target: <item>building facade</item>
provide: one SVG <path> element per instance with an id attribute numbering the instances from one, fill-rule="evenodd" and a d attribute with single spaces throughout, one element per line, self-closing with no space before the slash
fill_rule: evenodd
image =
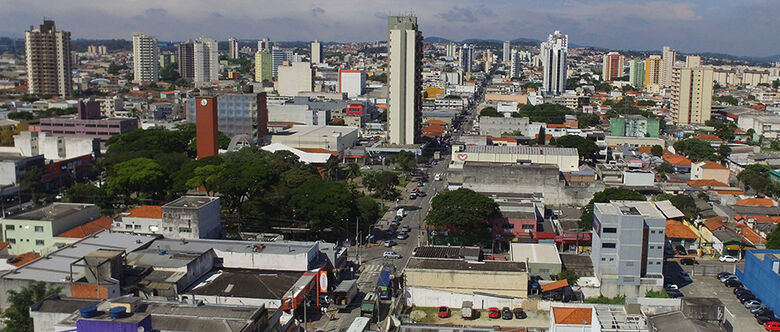
<path id="1" fill-rule="evenodd" d="M 549 35 L 546 42 L 541 43 L 540 52 L 544 75 L 543 79 L 542 94 L 557 95 L 563 93 L 566 87 L 567 73 L 567 58 L 568 36 L 556 30 L 553 34 Z"/>
<path id="2" fill-rule="evenodd" d="M 200 38 L 195 41 L 193 46 L 194 54 L 194 82 L 211 82 L 219 79 L 219 63 L 218 44 L 216 40 L 209 38 Z"/>
<path id="3" fill-rule="evenodd" d="M 711 118 L 711 113 L 713 86 L 713 69 L 700 67 L 696 68 L 684 67 L 686 68 L 675 68 L 672 72 L 672 76 L 671 119 L 678 125 L 695 124 L 703 124 Z"/>
<path id="4" fill-rule="evenodd" d="M 747 250 L 745 256 L 745 264 L 743 268 L 736 270 L 736 274 L 740 281 L 760 299 L 762 303 L 775 310 L 780 309 L 780 290 L 776 287 L 780 282 L 780 250 Z"/>
<path id="5" fill-rule="evenodd" d="M 474 58 L 474 46 L 467 44 L 463 44 L 459 51 L 459 58 L 461 70 L 464 72 L 470 72 L 473 70 Z"/>
<path id="6" fill-rule="evenodd" d="M 233 38 L 229 38 L 228 43 L 228 57 L 231 59 L 238 59 L 239 57 L 239 44 L 237 39 Z"/>
<path id="7" fill-rule="evenodd" d="M 157 39 L 139 32 L 133 33 L 133 59 L 134 81 L 151 83 L 159 81 L 159 48 L 157 44 Z"/>
<path id="8" fill-rule="evenodd" d="M 177 62 L 179 73 L 182 79 L 189 80 L 194 80 L 194 72 L 195 68 L 194 59 L 194 42 L 188 41 L 177 45 Z"/>
<path id="9" fill-rule="evenodd" d="M 390 16 L 388 20 L 388 55 L 389 67 L 388 134 L 390 143 L 403 145 L 416 143 L 419 137 L 422 112 L 422 97 L 421 90 L 422 78 L 421 74 L 422 66 L 422 34 L 418 29 L 417 18 L 413 16 Z"/>
<path id="10" fill-rule="evenodd" d="M 520 52 L 516 51 L 517 50 L 512 50 L 510 58 L 510 78 L 519 77 L 520 77 L 522 67 L 521 66 L 522 56 L 521 58 Z"/>
<path id="11" fill-rule="evenodd" d="M 652 202 L 634 201 L 613 201 L 609 203 L 594 203 L 594 209 L 591 260 L 592 260 L 595 274 L 601 282 L 601 292 L 604 296 L 611 297 L 620 295 L 633 296 L 642 296 L 649 290 L 660 290 L 663 285 L 663 268 L 666 218 Z"/>
<path id="12" fill-rule="evenodd" d="M 199 97 L 195 98 L 196 104 L 196 121 L 197 158 L 200 159 L 211 156 L 217 156 L 219 147 L 218 144 L 218 105 L 216 97 Z"/>
<path id="13" fill-rule="evenodd" d="M 274 77 L 273 62 L 271 53 L 267 50 L 255 52 L 255 82 L 261 82 L 265 81 L 272 82 Z"/>
<path id="14" fill-rule="evenodd" d="M 602 72 L 603 80 L 608 81 L 612 81 L 616 78 L 619 78 L 623 76 L 624 58 L 622 55 L 617 52 L 609 52 L 603 56 Z"/>
<path id="15" fill-rule="evenodd" d="M 631 85 L 635 88 L 640 88 L 640 89 L 644 87 L 645 73 L 645 66 L 643 61 L 638 59 L 634 59 L 629 62 L 629 80 Z"/>
<path id="16" fill-rule="evenodd" d="M 339 72 L 339 93 L 346 93 L 349 98 L 357 97 L 365 93 L 366 81 L 366 77 L 365 73 L 361 70 L 356 70 L 341 69 Z"/>
<path id="17" fill-rule="evenodd" d="M 31 25 L 30 30 L 25 31 L 25 44 L 28 87 L 28 93 L 66 97 L 72 95 L 72 87 L 71 68 L 72 64 L 71 53 L 71 41 L 70 32 L 58 31 L 53 20 L 46 20 L 35 30 Z"/>
<path id="18" fill-rule="evenodd" d="M 502 58 L 502 62 L 507 62 L 510 60 L 511 48 L 511 42 L 509 41 L 504 41 L 503 46 Z"/>
<path id="19" fill-rule="evenodd" d="M 657 55 L 651 55 L 649 58 L 645 59 L 644 74 L 644 86 L 648 91 L 653 92 L 658 92 L 659 89 L 662 82 L 661 78 L 663 74 L 663 61 L 661 57 Z"/>
<path id="20" fill-rule="evenodd" d="M 663 63 L 662 67 L 663 69 L 661 77 L 662 77 L 662 86 L 669 87 L 673 85 L 672 79 L 673 75 L 672 71 L 674 67 L 677 53 L 668 46 L 664 46 L 662 54 L 663 56 Z"/>
<path id="21" fill-rule="evenodd" d="M 216 197 L 190 196 L 183 196 L 162 206 L 162 223 L 160 226 L 161 234 L 166 238 L 199 239 L 218 239 L 222 237 L 221 216 L 221 210 L 220 198 Z"/>
<path id="22" fill-rule="evenodd" d="M 47 133 L 53 136 L 91 138 L 98 138 L 103 143 L 113 136 L 129 132 L 139 128 L 138 120 L 134 118 L 85 119 L 57 117 L 51 118 L 41 118 L 39 121 L 39 131 L 43 133 Z"/>
<path id="23" fill-rule="evenodd" d="M 54 249 L 55 236 L 73 228 L 84 224 L 98 218 L 98 207 L 92 204 L 68 203 L 53 203 L 41 208 L 13 216 L 0 219 L 2 225 L 3 241 L 10 242 L 9 253 L 16 255 L 28 252 L 34 252 L 40 254 L 46 254 Z"/>
<path id="24" fill-rule="evenodd" d="M 323 51 L 321 43 L 317 40 L 316 40 L 311 43 L 311 63 L 313 64 L 322 63 L 322 57 Z"/>
<path id="25" fill-rule="evenodd" d="M 311 92 L 313 89 L 313 81 L 314 73 L 309 62 L 284 62 L 286 63 L 278 68 L 278 80 L 277 91 L 280 96 L 295 96 L 302 92 Z"/>

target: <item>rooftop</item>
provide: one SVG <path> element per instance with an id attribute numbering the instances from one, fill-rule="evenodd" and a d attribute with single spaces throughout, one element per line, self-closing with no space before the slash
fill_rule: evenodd
<path id="1" fill-rule="evenodd" d="M 413 257 L 408 261 L 407 268 L 412 269 L 452 270 L 467 271 L 467 270 L 476 271 L 505 272 L 527 272 L 526 264 L 522 262 L 492 261 L 472 262 L 464 260 L 436 259 L 422 258 Z"/>
<path id="2" fill-rule="evenodd" d="M 667 220 L 665 230 L 667 238 L 675 238 L 694 239 L 698 239 L 698 236 L 688 227 L 681 222 L 674 220 Z"/>
<path id="3" fill-rule="evenodd" d="M 574 156 L 578 156 L 577 149 L 573 148 L 545 147 L 515 146 L 492 146 L 484 145 L 480 146 L 476 145 L 466 145 L 462 152 L 473 153 L 484 153 L 507 154 L 538 155 L 555 155 Z"/>
<path id="4" fill-rule="evenodd" d="M 541 263 L 556 264 L 562 264 L 556 245 L 551 243 L 512 243 L 510 250 L 512 261 L 517 262 Z"/>
<path id="5" fill-rule="evenodd" d="M 162 210 L 161 206 L 155 205 L 143 205 L 134 208 L 128 211 L 126 217 L 136 218 L 140 218 L 161 219 L 162 217 Z"/>
<path id="6" fill-rule="evenodd" d="M 46 206 L 13 216 L 7 217 L 4 219 L 17 220 L 25 220 L 48 221 L 50 222 L 62 219 L 90 207 L 96 207 L 92 204 L 70 203 L 61 203 L 57 202 Z"/>
<path id="7" fill-rule="evenodd" d="M 217 272 L 206 280 L 187 291 L 187 293 L 197 295 L 206 295 L 230 297 L 238 297 L 264 299 L 281 299 L 284 295 L 302 276 L 302 272 L 268 271 L 227 269 Z"/>
<path id="8" fill-rule="evenodd" d="M 592 308 L 586 307 L 552 307 L 553 314 L 556 324 L 571 325 L 592 325 Z"/>
<path id="9" fill-rule="evenodd" d="M 656 207 L 652 202 L 642 201 L 612 201 L 609 203 L 595 203 L 594 208 L 602 212 L 602 214 L 609 215 L 640 215 L 648 217 L 667 219 Z"/>
<path id="10" fill-rule="evenodd" d="M 90 235 L 102 230 L 106 230 L 110 229 L 113 223 L 113 219 L 107 216 L 104 216 L 99 218 L 82 225 L 77 226 L 58 235 L 56 237 L 75 238 L 83 238 Z"/>
<path id="11" fill-rule="evenodd" d="M 259 252 L 273 254 L 281 254 L 298 255 L 311 251 L 313 247 L 318 245 L 318 242 L 289 241 L 261 242 L 256 242 L 232 240 L 189 239 L 185 240 L 177 239 L 161 239 L 155 240 L 152 246 L 155 249 L 162 249 L 170 251 L 185 252 L 204 252 L 213 249 L 216 251 L 228 252 L 247 253 Z"/>
<path id="12" fill-rule="evenodd" d="M 296 125 L 286 131 L 289 136 L 301 136 L 320 137 L 341 136 L 349 134 L 358 130 L 359 129 L 355 127 L 343 126 L 316 126 L 300 125 Z"/>
<path id="13" fill-rule="evenodd" d="M 441 246 L 423 246 L 421 247 L 417 247 L 414 252 L 414 257 L 423 258 L 440 258 L 461 259 L 465 257 L 481 257 L 481 249 L 478 247 L 463 247 Z"/>
<path id="14" fill-rule="evenodd" d="M 56 295 L 46 299 L 32 306 L 30 310 L 34 312 L 57 313 L 72 313 L 85 306 L 92 305 L 97 305 L 101 301 L 92 299 L 86 299 L 66 297 Z"/>
<path id="15" fill-rule="evenodd" d="M 199 208 L 219 199 L 218 197 L 196 196 L 183 196 L 162 206 L 165 208 L 169 207 L 176 208 L 191 208 L 195 209 Z"/>

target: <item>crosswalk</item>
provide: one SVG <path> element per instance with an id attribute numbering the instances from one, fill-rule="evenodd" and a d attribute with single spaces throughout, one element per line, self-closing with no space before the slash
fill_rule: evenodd
<path id="1" fill-rule="evenodd" d="M 370 264 L 364 264 L 362 268 L 362 272 L 363 274 L 370 273 L 378 273 L 381 271 L 382 267 L 382 265 Z"/>

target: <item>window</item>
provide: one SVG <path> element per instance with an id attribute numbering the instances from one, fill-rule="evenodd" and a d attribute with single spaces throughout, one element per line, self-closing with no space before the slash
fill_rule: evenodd
<path id="1" fill-rule="evenodd" d="M 534 229 L 535 227 L 535 225 L 531 224 L 524 224 L 523 226 L 522 224 L 522 229 Z"/>
<path id="2" fill-rule="evenodd" d="M 10 239 L 7 239 L 9 243 L 14 244 L 16 243 L 16 239 L 8 238 Z"/>
<path id="3" fill-rule="evenodd" d="M 131 224 L 126 224 L 125 227 L 127 229 L 133 229 L 133 225 Z"/>
<path id="4" fill-rule="evenodd" d="M 604 228 L 603 231 L 605 233 L 616 233 L 616 228 Z"/>
<path id="5" fill-rule="evenodd" d="M 607 258 L 603 257 L 602 256 L 601 261 L 606 261 L 606 259 Z"/>
<path id="6" fill-rule="evenodd" d="M 136 230 L 140 230 L 141 229 L 141 225 L 134 225 L 134 229 Z"/>
<path id="7" fill-rule="evenodd" d="M 7 230 L 15 230 L 15 226 L 13 225 L 6 225 L 5 228 Z"/>
<path id="8" fill-rule="evenodd" d="M 602 243 L 602 248 L 616 248 L 616 244 L 614 243 L 610 243 L 604 242 L 606 243 Z"/>
<path id="9" fill-rule="evenodd" d="M 35 240 L 35 244 L 38 246 L 43 246 L 44 244 L 44 240 Z"/>
<path id="10" fill-rule="evenodd" d="M 615 258 L 611 257 L 610 256 L 609 261 L 614 261 L 614 259 Z"/>
<path id="11" fill-rule="evenodd" d="M 512 224 L 503 224 L 503 228 L 506 229 L 513 229 L 514 227 L 514 225 Z"/>
<path id="12" fill-rule="evenodd" d="M 634 262 L 632 262 L 628 261 L 630 262 L 625 262 L 625 264 L 627 267 L 631 267 L 634 266 Z"/>
<path id="13" fill-rule="evenodd" d="M 34 229 L 35 232 L 43 232 L 44 230 L 43 226 L 35 226 Z"/>
<path id="14" fill-rule="evenodd" d="M 192 233 L 191 228 L 185 227 L 179 227 L 179 229 L 178 229 L 180 233 Z"/>
<path id="15" fill-rule="evenodd" d="M 655 230 L 651 230 L 650 232 L 651 234 L 655 234 L 656 231 Z"/>

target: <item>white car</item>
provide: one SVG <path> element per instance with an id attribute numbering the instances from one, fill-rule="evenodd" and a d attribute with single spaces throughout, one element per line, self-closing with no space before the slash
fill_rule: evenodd
<path id="1" fill-rule="evenodd" d="M 668 283 L 670 284 L 666 284 L 665 287 L 666 290 L 679 290 L 679 287 L 675 284 L 674 284 Z"/>
<path id="2" fill-rule="evenodd" d="M 402 256 L 398 253 L 394 251 L 385 251 L 383 254 L 383 258 L 398 259 L 402 258 Z"/>
<path id="3" fill-rule="evenodd" d="M 730 263 L 734 263 L 738 262 L 738 259 L 735 257 L 728 255 L 724 255 L 719 258 L 719 261 L 722 262 Z"/>

